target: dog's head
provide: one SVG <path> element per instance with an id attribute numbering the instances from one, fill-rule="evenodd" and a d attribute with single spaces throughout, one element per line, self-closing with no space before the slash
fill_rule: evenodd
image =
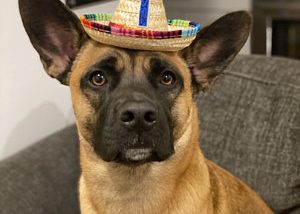
<path id="1" fill-rule="evenodd" d="M 237 12 L 226 15 L 207 27 L 201 30 L 192 44 L 185 49 L 178 52 L 158 52 L 131 50 L 109 46 L 92 41 L 85 33 L 78 18 L 58 0 L 19 0 L 20 11 L 25 28 L 34 47 L 38 52 L 45 69 L 50 76 L 55 78 L 65 85 L 69 85 L 71 89 L 74 110 L 80 136 L 90 144 L 96 154 L 105 161 L 115 161 L 125 163 L 167 160 L 174 152 L 174 144 L 183 133 L 192 109 L 194 95 L 200 90 L 206 91 L 216 78 L 233 59 L 247 39 L 251 26 L 251 17 L 245 12 Z"/>

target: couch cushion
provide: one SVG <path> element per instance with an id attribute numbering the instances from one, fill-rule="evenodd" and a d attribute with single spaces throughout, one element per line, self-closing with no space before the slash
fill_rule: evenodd
<path id="1" fill-rule="evenodd" d="M 199 96 L 199 110 L 202 123 L 201 146 L 207 158 L 212 160 L 243 180 L 260 194 L 270 207 L 278 213 L 300 213 L 300 61 L 277 58 L 269 58 L 261 56 L 239 56 L 228 68 L 225 73 L 216 83 L 209 93 Z"/>
<path id="2" fill-rule="evenodd" d="M 74 214 L 79 213 L 79 209 L 77 197 L 77 185 L 80 171 L 79 170 L 78 139 L 75 127 L 72 126 L 50 137 L 43 140 L 35 145 L 4 161 L 0 162 L 0 214 L 51 214 L 66 213 Z"/>

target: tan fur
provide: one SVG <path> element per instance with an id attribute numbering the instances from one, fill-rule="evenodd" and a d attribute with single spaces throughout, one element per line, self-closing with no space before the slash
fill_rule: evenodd
<path id="1" fill-rule="evenodd" d="M 95 114 L 80 89 L 80 78 L 88 67 L 109 54 L 118 54 L 118 66 L 125 72 L 132 72 L 136 76 L 143 75 L 142 70 L 149 65 L 148 58 L 149 52 L 140 52 L 136 58 L 135 67 L 131 67 L 129 55 L 123 50 L 102 45 L 89 41 L 81 51 L 78 59 L 73 65 L 70 83 L 72 98 L 80 140 L 80 157 L 82 172 L 79 188 L 81 213 L 86 214 L 113 214 L 118 213 L 127 214 L 159 214 L 163 213 L 182 214 L 203 213 L 207 214 L 216 213 L 228 214 L 237 213 L 272 213 L 270 209 L 259 199 L 257 195 L 244 184 L 224 170 L 205 159 L 198 146 L 199 132 L 198 116 L 196 106 L 192 98 L 191 79 L 187 66 L 181 58 L 175 54 L 154 53 L 169 61 L 180 70 L 181 74 L 184 78 L 184 89 L 177 98 L 172 109 L 172 116 L 177 125 L 174 129 L 175 147 L 175 154 L 167 161 L 148 163 L 135 167 L 131 167 L 103 161 L 96 155 L 88 141 L 84 136 L 88 136 L 88 130 L 83 126 L 85 118 L 90 117 Z M 239 210 L 242 204 L 245 209 Z"/>

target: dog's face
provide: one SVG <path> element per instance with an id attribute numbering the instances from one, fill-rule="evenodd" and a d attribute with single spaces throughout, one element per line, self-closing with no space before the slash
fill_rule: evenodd
<path id="1" fill-rule="evenodd" d="M 102 45 L 91 41 L 82 52 L 82 57 L 76 64 L 70 77 L 70 83 L 77 123 L 84 139 L 92 144 L 95 152 L 106 161 L 134 162 L 147 161 L 161 161 L 166 159 L 174 153 L 174 142 L 181 124 L 178 118 L 187 118 L 189 108 L 187 104 L 192 97 L 191 92 L 190 75 L 183 60 L 174 53 L 168 53 L 126 50 Z M 179 100 L 183 103 L 180 108 L 183 111 L 177 112 Z M 184 97 L 185 101 L 179 97 Z"/>
<path id="2" fill-rule="evenodd" d="M 44 66 L 49 75 L 70 86 L 71 90 L 74 110 L 80 136 L 89 143 L 98 157 L 106 161 L 113 161 L 127 164 L 166 160 L 175 152 L 174 145 L 182 134 L 193 105 L 193 97 L 200 90 L 205 91 L 231 61 L 243 45 L 247 38 L 250 30 L 251 20 L 248 14 L 244 12 L 236 12 L 223 17 L 208 27 L 201 30 L 194 42 L 184 50 L 177 52 L 159 52 L 131 50 L 109 46 L 92 41 L 84 32 L 77 17 L 58 0 L 19 0 L 20 10 L 25 28 L 33 45 L 39 53 Z"/>

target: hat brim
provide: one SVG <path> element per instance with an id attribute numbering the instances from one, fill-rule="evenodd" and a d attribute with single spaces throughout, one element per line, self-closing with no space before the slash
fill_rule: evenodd
<path id="1" fill-rule="evenodd" d="M 87 33 L 93 40 L 106 44 L 125 48 L 134 49 L 144 50 L 163 51 L 177 51 L 182 49 L 190 45 L 195 38 L 200 29 L 200 24 L 184 20 L 179 20 L 177 19 L 168 21 L 169 25 L 168 31 L 160 31 L 141 29 L 134 28 L 132 27 L 124 26 L 110 22 L 112 14 L 89 14 L 81 16 L 81 21 L 84 28 Z"/>

